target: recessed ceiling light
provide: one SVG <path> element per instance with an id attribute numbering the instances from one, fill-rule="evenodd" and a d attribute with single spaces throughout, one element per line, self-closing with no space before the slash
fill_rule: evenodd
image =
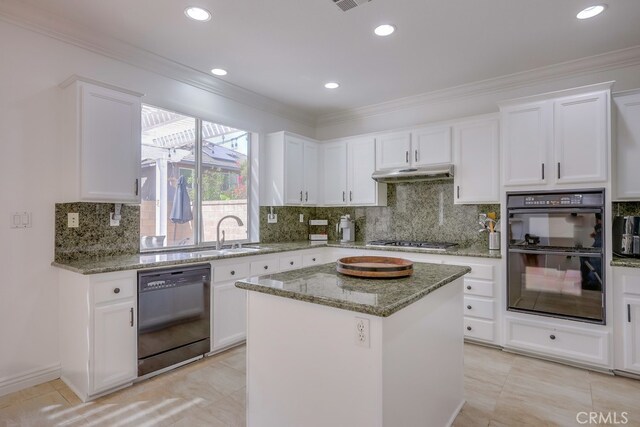
<path id="1" fill-rule="evenodd" d="M 391 35 L 395 30 L 395 26 L 388 24 L 382 24 L 384 25 L 380 25 L 374 29 L 374 33 L 379 36 L 383 36 L 382 37 Z"/>
<path id="2" fill-rule="evenodd" d="M 223 69 L 219 68 L 215 68 L 211 70 L 211 73 L 218 76 L 223 76 L 227 75 L 227 71 Z"/>
<path id="3" fill-rule="evenodd" d="M 339 87 L 340 86 L 339 83 L 335 82 L 327 82 L 329 83 L 325 83 L 324 87 L 328 89 L 335 89 Z"/>
<path id="4" fill-rule="evenodd" d="M 576 16 L 577 18 L 582 20 L 584 19 L 588 19 L 594 17 L 598 15 L 604 11 L 606 7 L 607 6 L 603 4 L 601 5 L 597 5 L 588 7 L 579 12 Z"/>
<path id="5" fill-rule="evenodd" d="M 211 14 L 208 10 L 198 7 L 192 6 L 186 8 L 184 12 L 187 17 L 194 20 L 202 22 L 209 21 L 211 18 Z"/>

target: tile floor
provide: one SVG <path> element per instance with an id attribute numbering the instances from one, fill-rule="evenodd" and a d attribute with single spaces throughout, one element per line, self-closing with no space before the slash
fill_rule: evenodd
<path id="1" fill-rule="evenodd" d="M 90 403 L 83 404 L 59 379 L 12 394 L 0 397 L 0 426 L 179 426 L 184 427 L 207 426 L 245 426 L 245 347 L 239 347 L 138 384 Z M 575 417 L 578 412 L 600 411 L 605 415 L 616 412 L 620 423 L 623 410 L 627 412 L 627 426 L 640 426 L 640 381 L 606 375 L 507 353 L 498 350 L 467 344 L 465 348 L 465 370 L 466 404 L 454 423 L 455 427 L 480 426 L 580 426 Z"/>

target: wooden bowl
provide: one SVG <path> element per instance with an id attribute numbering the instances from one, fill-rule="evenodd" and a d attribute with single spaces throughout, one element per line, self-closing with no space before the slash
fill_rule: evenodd
<path id="1" fill-rule="evenodd" d="M 338 259 L 336 268 L 339 273 L 351 276 L 367 278 L 397 278 L 409 276 L 413 274 L 413 262 L 399 258 L 371 256 L 355 256 Z"/>

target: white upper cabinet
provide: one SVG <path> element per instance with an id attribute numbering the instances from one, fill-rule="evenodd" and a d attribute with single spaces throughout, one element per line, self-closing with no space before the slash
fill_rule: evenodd
<path id="1" fill-rule="evenodd" d="M 73 182 L 78 182 L 79 186 L 75 194 L 70 194 L 70 199 L 98 202 L 120 202 L 139 203 L 141 132 L 141 94 L 115 88 L 111 86 L 72 78 L 63 83 L 69 99 L 68 112 L 71 117 L 66 123 L 69 128 L 66 135 L 73 145 L 70 150 L 75 151 L 70 159 L 79 159 L 72 171 L 76 176 Z"/>
<path id="2" fill-rule="evenodd" d="M 547 101 L 503 108 L 501 113 L 502 125 L 502 137 L 504 157 L 503 163 L 504 179 L 504 185 L 533 185 L 546 183 L 550 167 L 546 163 L 547 153 L 551 138 L 550 127 L 550 122 L 552 111 L 551 106 Z"/>
<path id="3" fill-rule="evenodd" d="M 556 93 L 537 96 L 517 102 L 509 101 L 501 107 L 502 128 L 503 176 L 505 186 L 534 185 L 546 185 L 550 186 L 581 183 L 599 183 L 608 181 L 608 163 L 610 146 L 609 111 L 610 82 Z"/>
<path id="4" fill-rule="evenodd" d="M 554 141 L 556 176 L 556 183 L 602 182 L 607 180 L 608 148 L 608 102 L 609 92 L 599 92 L 589 94 L 569 97 L 555 100 L 554 105 Z"/>
<path id="5" fill-rule="evenodd" d="M 413 130 L 380 135 L 376 137 L 376 170 L 381 170 L 403 168 L 410 168 L 452 163 L 451 136 L 451 126 L 432 126 Z"/>
<path id="6" fill-rule="evenodd" d="M 410 154 L 411 150 L 411 133 L 407 131 L 405 132 L 399 132 L 381 135 L 376 138 L 376 155 L 377 159 L 376 170 L 391 169 L 409 167 L 411 158 Z"/>
<path id="7" fill-rule="evenodd" d="M 328 205 L 339 205 L 347 203 L 347 144 L 342 140 L 337 142 L 327 143 L 322 145 L 324 160 L 324 178 L 323 182 L 324 194 L 324 203 Z"/>
<path id="8" fill-rule="evenodd" d="M 412 144 L 411 157 L 412 165 L 417 167 L 441 164 L 450 164 L 452 160 L 451 135 L 451 129 L 448 125 L 441 127 L 428 127 L 419 129 L 412 132 Z"/>
<path id="9" fill-rule="evenodd" d="M 265 153 L 265 172 L 261 186 L 264 205 L 270 206 L 293 205 L 313 205 L 319 203 L 319 151 L 317 141 L 284 132 L 278 132 L 267 135 L 264 147 Z"/>
<path id="10" fill-rule="evenodd" d="M 614 177 L 614 199 L 619 200 L 640 200 L 640 90 L 629 93 L 614 96 L 614 102 L 616 110 L 616 116 L 615 165 L 613 169 Z"/>
<path id="11" fill-rule="evenodd" d="M 324 156 L 324 205 L 348 205 L 357 206 L 386 205 L 386 184 L 380 184 L 374 181 L 371 177 L 375 169 L 376 151 L 374 138 L 370 136 L 352 138 L 322 145 Z"/>
<path id="12" fill-rule="evenodd" d="M 460 123 L 454 126 L 454 200 L 456 204 L 499 203 L 499 119 L 491 118 Z"/>

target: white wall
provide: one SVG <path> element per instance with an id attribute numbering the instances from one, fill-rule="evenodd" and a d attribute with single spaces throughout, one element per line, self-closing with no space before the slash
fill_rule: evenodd
<path id="1" fill-rule="evenodd" d="M 0 395 L 10 389 L 12 382 L 35 370 L 54 370 L 58 364 L 57 269 L 51 267 L 54 245 L 54 204 L 60 200 L 66 183 L 59 180 L 59 169 L 66 167 L 53 161 L 60 145 L 58 123 L 60 115 L 61 91 L 57 85 L 74 73 L 147 94 L 144 102 L 260 133 L 285 129 L 312 136 L 314 128 L 254 109 L 213 94 L 47 37 L 43 35 L 0 21 L 0 230 L 0 269 L 2 276 L 0 283 Z M 33 227 L 29 229 L 9 229 L 10 212 L 29 211 L 33 213 Z"/>
<path id="2" fill-rule="evenodd" d="M 346 112 L 345 119 L 340 121 L 335 119 L 327 120 L 320 119 L 316 131 L 316 139 L 323 140 L 414 126 L 499 111 L 498 105 L 500 101 L 609 81 L 615 81 L 613 92 L 640 88 L 640 64 L 595 72 L 580 72 L 568 77 L 565 75 L 561 78 L 545 78 L 543 82 L 517 87 L 510 87 L 477 95 L 438 99 L 417 104 L 406 108 L 376 113 L 377 107 L 386 111 L 384 105 L 368 107 Z"/>

